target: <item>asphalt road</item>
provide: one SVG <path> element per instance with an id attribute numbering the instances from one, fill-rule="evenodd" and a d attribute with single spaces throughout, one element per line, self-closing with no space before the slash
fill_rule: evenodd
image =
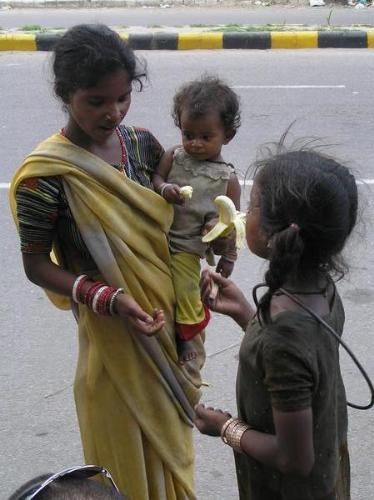
<path id="1" fill-rule="evenodd" d="M 357 9 L 338 6 L 334 8 L 326 7 L 315 8 L 307 7 L 297 7 L 290 5 L 286 6 L 259 7 L 253 6 L 246 8 L 229 8 L 216 6 L 211 8 L 202 7 L 138 8 L 65 9 L 67 8 L 55 9 L 42 8 L 36 9 L 22 9 L 0 10 L 0 29 L 20 28 L 26 25 L 38 25 L 51 28 L 67 27 L 80 23 L 88 23 L 99 22 L 114 26 L 144 27 L 167 26 L 202 25 L 229 24 L 292 24 L 319 25 L 346 26 L 353 24 L 374 25 L 374 8 Z"/>
<path id="2" fill-rule="evenodd" d="M 0 145 L 1 157 L 0 180 L 0 266 L 2 281 L 0 308 L 0 394 L 0 499 L 5 499 L 14 488 L 34 475 L 82 462 L 80 443 L 72 396 L 72 383 L 76 358 L 75 323 L 69 314 L 55 310 L 49 303 L 41 290 L 27 282 L 23 274 L 15 229 L 9 215 L 6 185 L 23 156 L 39 141 L 63 125 L 63 114 L 50 89 L 49 55 L 44 53 L 1 53 L 0 58 Z M 242 104 L 242 126 L 234 140 L 224 151 L 226 158 L 234 163 L 242 176 L 256 156 L 258 145 L 276 140 L 295 119 L 288 141 L 301 137 L 320 137 L 330 146 L 329 153 L 344 158 L 361 178 L 374 179 L 374 151 L 372 146 L 374 97 L 372 90 L 374 75 L 374 52 L 366 50 L 324 50 L 307 51 L 211 51 L 138 53 L 149 62 L 150 83 L 142 93 L 134 92 L 132 106 L 126 122 L 150 128 L 166 147 L 179 141 L 170 114 L 171 99 L 176 88 L 183 82 L 199 75 L 203 71 L 220 74 L 238 91 Z M 339 286 L 346 308 L 346 340 L 374 378 L 374 339 L 372 328 L 374 321 L 374 260 L 372 227 L 374 219 L 373 186 L 369 183 L 360 187 L 362 211 L 361 221 L 347 252 L 351 273 Z M 216 316 L 209 326 L 207 338 L 207 361 L 203 377 L 210 385 L 204 392 L 204 401 L 235 412 L 235 377 L 240 333 L 228 319 Z M 198 498 L 206 500 L 237 500 L 233 461 L 230 452 L 220 441 L 196 434 L 196 486 Z M 352 500 L 368 500 L 374 496 L 373 412 L 350 411 L 350 442 L 352 465 Z M 265 268 L 263 263 L 243 249 L 233 277 L 249 295 L 252 285 L 259 281 Z M 364 383 L 347 357 L 342 353 L 343 372 L 349 399 L 358 403 L 367 400 L 368 394 Z M 249 193 L 244 189 L 243 207 Z"/>

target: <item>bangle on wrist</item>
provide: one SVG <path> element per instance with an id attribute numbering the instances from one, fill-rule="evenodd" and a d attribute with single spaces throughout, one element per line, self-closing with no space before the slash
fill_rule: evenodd
<path id="1" fill-rule="evenodd" d="M 224 423 L 221 429 L 220 435 L 222 440 L 225 442 L 224 440 L 224 436 L 227 428 L 234 420 L 237 420 L 233 417 L 231 417 Z"/>
<path id="2" fill-rule="evenodd" d="M 75 294 L 81 303 L 86 305 L 95 313 L 99 315 L 112 315 L 116 314 L 115 305 L 115 300 L 119 294 L 124 293 L 124 288 L 114 288 L 102 282 L 95 282 L 87 290 L 82 298 L 76 291 Z M 82 279 L 79 284 L 83 282 Z"/>
<path id="3" fill-rule="evenodd" d="M 222 258 L 228 262 L 233 263 L 235 263 L 237 259 L 235 258 L 229 257 L 225 255 L 222 255 L 221 258 Z"/>
<path id="4" fill-rule="evenodd" d="M 75 303 L 79 303 L 81 301 L 80 298 L 80 293 L 83 283 L 88 280 L 88 276 L 84 274 L 78 276 L 74 282 L 73 285 L 71 295 L 72 293 L 72 298 Z"/>
<path id="5" fill-rule="evenodd" d="M 110 299 L 109 306 L 109 314 L 113 316 L 114 315 L 117 313 L 116 306 L 116 298 L 117 298 L 119 294 L 123 294 L 124 293 L 124 289 L 122 288 L 118 288 L 113 294 Z"/>
<path id="6" fill-rule="evenodd" d="M 231 447 L 238 452 L 242 452 L 241 445 L 241 440 L 244 433 L 251 428 L 248 424 L 239 419 L 229 419 L 222 428 L 221 433 L 221 437 L 223 442 Z"/>
<path id="7" fill-rule="evenodd" d="M 160 196 L 164 197 L 164 192 L 167 186 L 171 185 L 170 184 L 166 182 L 165 182 L 161 184 L 159 191 Z"/>

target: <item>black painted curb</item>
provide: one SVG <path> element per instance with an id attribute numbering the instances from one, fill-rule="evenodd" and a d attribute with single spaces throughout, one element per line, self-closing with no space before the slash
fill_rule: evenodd
<path id="1" fill-rule="evenodd" d="M 336 34 L 333 32 L 319 32 L 318 39 L 318 44 L 319 48 L 368 48 L 368 37 L 367 32 L 361 31 L 352 31 L 348 32 L 338 32 L 339 36 L 333 36 Z"/>

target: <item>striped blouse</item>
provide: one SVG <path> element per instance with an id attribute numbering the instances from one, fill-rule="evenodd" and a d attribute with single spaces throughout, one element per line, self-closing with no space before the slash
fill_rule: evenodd
<path id="1" fill-rule="evenodd" d="M 63 187 L 61 176 L 52 176 L 40 178 L 29 178 L 23 181 L 18 187 L 16 195 L 21 251 L 30 254 L 50 253 L 55 240 L 63 253 L 62 257 L 68 267 L 67 263 L 73 263 L 75 271 L 93 269 L 97 268 L 92 260 L 71 213 Z M 123 166 L 126 174 L 129 178 L 146 187 L 151 187 L 151 176 L 163 153 L 163 148 L 152 134 L 147 130 L 139 128 L 124 126 L 119 126 L 127 151 L 127 164 Z M 112 167 L 119 169 L 119 164 Z"/>

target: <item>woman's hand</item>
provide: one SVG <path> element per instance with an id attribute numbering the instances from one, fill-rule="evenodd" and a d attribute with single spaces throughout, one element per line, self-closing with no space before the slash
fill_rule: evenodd
<path id="1" fill-rule="evenodd" d="M 195 405 L 195 414 L 194 423 L 199 431 L 203 434 L 213 436 L 220 436 L 222 427 L 227 420 L 231 418 L 230 414 L 219 409 L 215 409 L 211 407 L 206 408 L 203 404 Z"/>
<path id="2" fill-rule="evenodd" d="M 202 301 L 213 311 L 230 316 L 244 329 L 254 314 L 254 312 L 243 294 L 235 284 L 230 280 L 225 278 L 219 274 L 214 272 L 209 269 L 205 269 L 202 273 L 200 281 L 200 285 Z"/>
<path id="3" fill-rule="evenodd" d="M 133 298 L 128 294 L 124 293 L 117 296 L 115 300 L 115 309 L 118 315 L 127 320 L 132 324 L 132 326 L 147 336 L 151 336 L 158 332 L 165 324 L 164 314 L 162 310 L 154 310 L 152 316 L 145 312 Z"/>

